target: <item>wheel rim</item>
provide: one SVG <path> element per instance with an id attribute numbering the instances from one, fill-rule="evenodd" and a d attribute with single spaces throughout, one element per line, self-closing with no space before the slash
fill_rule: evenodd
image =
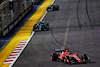
<path id="1" fill-rule="evenodd" d="M 51 58 L 52 60 L 52 55 Z"/>
<path id="2" fill-rule="evenodd" d="M 53 62 L 53 57 L 51 55 L 51 59 Z"/>
<path id="3" fill-rule="evenodd" d="M 73 64 L 76 62 L 73 60 L 70 61 L 72 65 Z"/>
<path id="4" fill-rule="evenodd" d="M 66 63 L 66 59 L 64 59 L 65 64 Z"/>

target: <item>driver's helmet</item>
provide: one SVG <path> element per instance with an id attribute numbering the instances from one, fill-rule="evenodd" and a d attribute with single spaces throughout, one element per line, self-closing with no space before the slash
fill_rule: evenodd
<path id="1" fill-rule="evenodd" d="M 39 23 L 42 24 L 42 22 Z"/>

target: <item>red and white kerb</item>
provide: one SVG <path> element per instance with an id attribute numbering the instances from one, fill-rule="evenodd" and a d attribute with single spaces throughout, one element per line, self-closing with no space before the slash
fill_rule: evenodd
<path id="1" fill-rule="evenodd" d="M 27 40 L 22 40 L 19 44 L 11 54 L 6 60 L 3 64 L 10 64 L 10 66 L 8 67 L 11 67 L 20 55 L 21 53 L 24 49 L 27 44 Z"/>

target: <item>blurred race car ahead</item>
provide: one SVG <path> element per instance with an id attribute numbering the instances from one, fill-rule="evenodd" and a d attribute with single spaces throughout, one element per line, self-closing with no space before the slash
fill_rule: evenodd
<path id="1" fill-rule="evenodd" d="M 39 21 L 41 22 L 37 22 L 33 27 L 33 31 L 44 31 L 49 29 L 49 25 L 50 24 L 46 23 L 46 21 Z"/>
<path id="2" fill-rule="evenodd" d="M 51 6 L 47 7 L 47 11 L 54 11 L 59 10 L 59 6 L 55 4 L 52 4 L 54 5 L 49 5 Z"/>
<path id="3" fill-rule="evenodd" d="M 89 57 L 85 54 L 83 54 L 79 57 L 78 53 L 75 53 L 75 54 L 71 52 L 68 51 L 70 50 L 62 49 L 56 49 L 52 52 L 54 53 L 51 53 L 50 57 L 51 55 L 51 60 L 54 61 L 64 62 L 66 64 L 67 63 L 71 64 L 80 63 L 86 63 L 90 61 Z"/>

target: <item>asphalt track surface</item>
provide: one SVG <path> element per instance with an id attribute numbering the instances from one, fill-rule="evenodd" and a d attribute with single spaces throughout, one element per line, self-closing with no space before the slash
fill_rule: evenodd
<path id="1" fill-rule="evenodd" d="M 19 58 L 16 62 L 13 67 L 100 67 L 100 52 L 99 54 L 100 48 L 100 26 L 99 28 L 100 22 L 100 1 L 98 0 L 56 0 L 55 3 L 59 5 L 60 9 L 61 10 L 57 11 L 48 12 L 44 20 L 48 22 L 50 26 L 50 30 L 48 31 L 36 32 L 34 36 L 32 38 L 28 45 Z M 55 49 L 57 48 L 66 48 L 70 50 L 71 51 L 79 53 L 79 55 L 83 53 L 85 53 L 90 57 L 91 61 L 90 63 L 84 64 L 76 64 L 72 65 L 68 64 L 65 64 L 61 62 L 51 61 L 50 56 L 50 54 L 54 48 Z"/>

